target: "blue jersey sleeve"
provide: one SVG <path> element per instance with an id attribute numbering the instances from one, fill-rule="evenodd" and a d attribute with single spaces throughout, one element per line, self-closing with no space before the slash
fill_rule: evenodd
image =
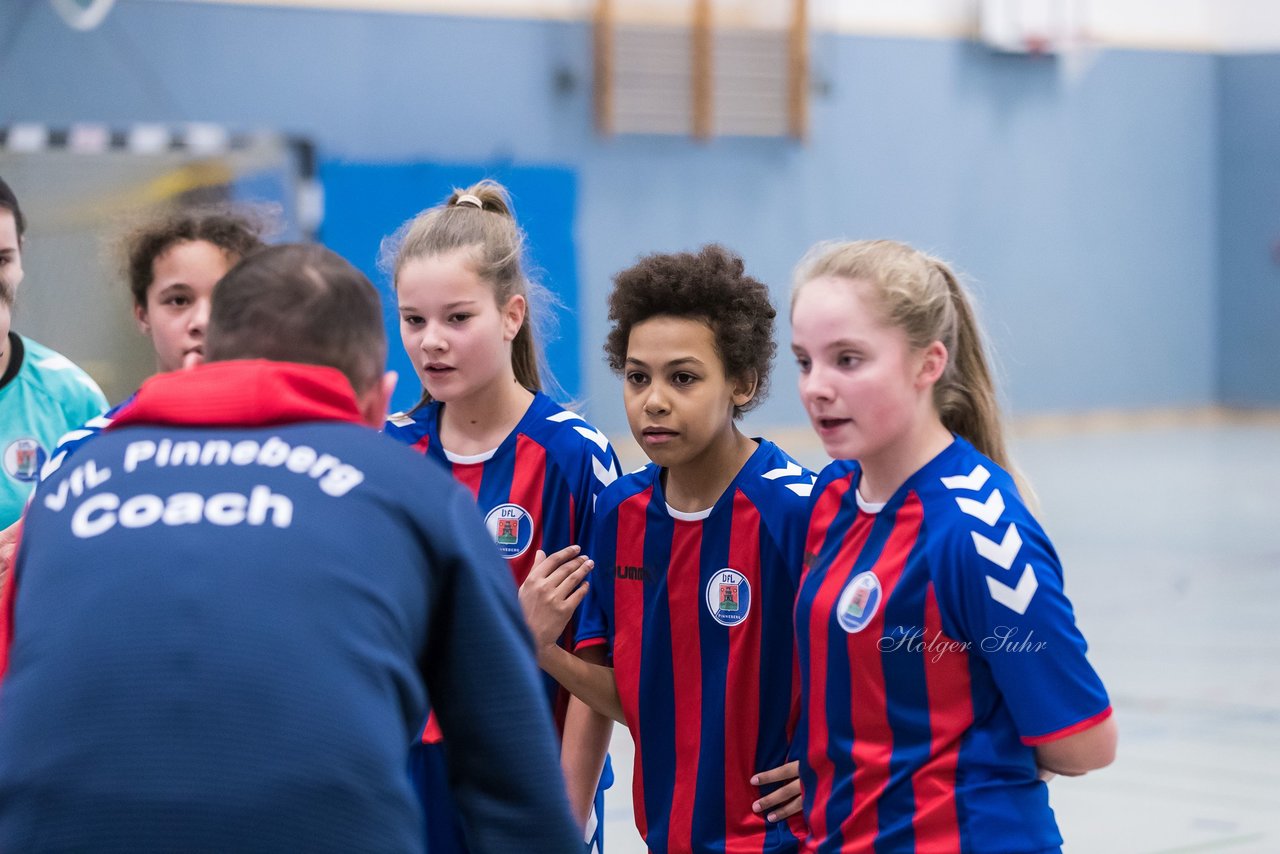
<path id="1" fill-rule="evenodd" d="M 1064 592 L 1062 567 L 1056 553 L 1038 522 L 1023 504 L 1010 478 L 993 478 L 977 491 L 957 486 L 940 498 L 953 504 L 942 512 L 956 512 L 945 546 L 934 567 L 934 578 L 944 629 L 956 639 L 967 643 L 970 653 L 987 664 L 1024 743 L 1033 745 L 1077 732 L 1104 718 L 1110 707 L 1105 688 L 1086 657 L 1086 643 L 1075 622 L 1072 606 Z"/>
<path id="2" fill-rule="evenodd" d="M 611 651 L 612 642 L 613 612 L 617 514 L 610 508 L 609 493 L 597 502 L 599 513 L 593 514 L 594 526 L 588 554 L 595 562 L 595 567 L 588 578 L 589 586 L 587 595 L 579 609 L 578 623 L 575 635 L 575 648 L 580 649 L 602 644 Z"/>
<path id="3" fill-rule="evenodd" d="M 598 440 L 589 439 L 587 448 L 584 452 L 575 497 L 577 512 L 575 542 L 582 546 L 585 552 L 592 545 L 596 506 L 599 494 L 619 476 L 620 466 L 616 453 L 603 435 L 593 430 Z"/>

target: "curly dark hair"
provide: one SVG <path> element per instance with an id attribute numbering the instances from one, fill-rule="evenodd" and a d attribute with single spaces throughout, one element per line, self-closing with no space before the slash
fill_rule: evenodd
<path id="1" fill-rule="evenodd" d="M 707 324 L 714 334 L 716 350 L 724 365 L 726 376 L 737 379 L 756 377 L 755 396 L 747 403 L 734 409 L 735 418 L 754 407 L 766 396 L 771 365 L 777 348 L 773 335 L 776 313 L 765 284 L 746 274 L 742 258 L 722 246 L 711 244 L 694 253 L 662 253 L 649 255 L 614 276 L 615 287 L 609 298 L 609 318 L 612 323 L 604 347 L 608 364 L 614 372 L 623 374 L 631 330 L 637 324 L 657 315 L 695 319 Z"/>
<path id="2" fill-rule="evenodd" d="M 146 224 L 126 236 L 122 245 L 124 271 L 135 305 L 146 307 L 148 289 L 154 280 L 154 261 L 176 244 L 192 241 L 205 241 L 221 249 L 233 264 L 264 247 L 262 234 L 266 225 L 250 212 L 218 208 L 179 209 Z"/>

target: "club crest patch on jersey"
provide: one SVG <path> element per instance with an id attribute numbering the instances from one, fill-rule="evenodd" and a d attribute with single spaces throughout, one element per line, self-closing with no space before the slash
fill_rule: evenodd
<path id="1" fill-rule="evenodd" d="M 532 517 L 524 508 L 516 504 L 507 503 L 495 507 L 485 516 L 485 525 L 498 548 L 499 552 L 504 558 L 511 559 L 522 555 L 532 543 L 533 524 Z"/>
<path id="2" fill-rule="evenodd" d="M 36 481 L 47 457 L 47 453 L 36 439 L 27 437 L 15 440 L 6 447 L 3 456 L 3 465 L 6 472 L 13 479 L 24 482 L 32 482 Z"/>
<path id="3" fill-rule="evenodd" d="M 712 574 L 706 589 L 706 604 L 711 615 L 720 625 L 731 626 L 739 624 L 749 615 L 751 603 L 751 589 L 749 580 L 741 573 L 727 567 Z"/>
<path id="4" fill-rule="evenodd" d="M 870 623 L 878 611 L 883 597 L 883 591 L 878 577 L 872 571 L 865 571 L 854 577 L 843 590 L 838 601 L 836 611 L 838 623 L 849 634 L 858 633 Z"/>

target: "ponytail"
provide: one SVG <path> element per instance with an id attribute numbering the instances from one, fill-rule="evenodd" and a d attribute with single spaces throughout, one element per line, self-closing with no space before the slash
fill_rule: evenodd
<path id="1" fill-rule="evenodd" d="M 979 328 L 967 293 L 947 266 L 936 259 L 930 259 L 935 272 L 944 279 L 954 316 L 952 341 L 947 342 L 950 358 L 946 369 L 934 388 L 934 401 L 944 426 L 967 439 L 976 448 L 1003 468 L 1009 469 L 1009 461 L 1002 422 L 991 372 L 987 361 Z"/>
<path id="2" fill-rule="evenodd" d="M 526 235 L 516 222 L 509 192 L 496 181 L 485 179 L 464 189 L 455 189 L 444 202 L 419 214 L 383 243 L 380 266 L 391 273 L 394 286 L 403 267 L 410 261 L 465 250 L 469 264 L 478 277 L 492 287 L 497 305 L 502 306 L 515 294 L 526 299 L 525 318 L 512 343 L 511 364 L 517 383 L 532 391 L 541 391 L 547 386 L 559 390 L 544 361 L 538 342 L 544 304 L 555 305 L 555 299 L 545 288 L 529 279 L 524 268 Z M 425 389 L 419 406 L 431 401 Z"/>

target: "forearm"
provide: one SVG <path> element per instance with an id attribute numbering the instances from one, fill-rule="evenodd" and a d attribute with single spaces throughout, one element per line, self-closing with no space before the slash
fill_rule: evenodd
<path id="1" fill-rule="evenodd" d="M 579 824 L 585 826 L 601 776 L 613 729 L 613 720 L 592 710 L 576 697 L 571 697 L 566 714 L 561 760 L 571 807 Z"/>
<path id="2" fill-rule="evenodd" d="M 1114 717 L 1109 717 L 1100 723 L 1082 732 L 1036 747 L 1036 761 L 1040 768 L 1064 776 L 1079 776 L 1106 766 L 1114 760 L 1117 742 L 1117 729 Z"/>
<path id="3" fill-rule="evenodd" d="M 596 712 L 614 721 L 625 723 L 622 709 L 612 668 L 584 661 L 573 654 L 556 645 L 548 645 L 538 653 L 538 664 L 567 690 Z"/>

